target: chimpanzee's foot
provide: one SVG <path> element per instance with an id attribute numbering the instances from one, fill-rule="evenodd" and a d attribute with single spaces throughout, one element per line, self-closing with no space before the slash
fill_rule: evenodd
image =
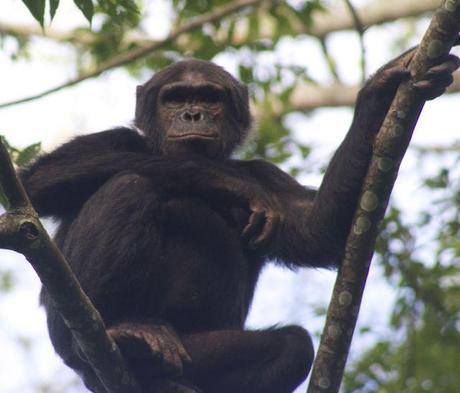
<path id="1" fill-rule="evenodd" d="M 145 324 L 133 323 L 122 323 L 107 330 L 119 347 L 122 353 L 128 360 L 144 360 L 153 365 L 152 373 L 159 375 L 177 376 L 182 375 L 183 369 L 183 365 L 191 361 L 190 357 L 182 344 L 180 339 L 171 327 L 164 325 Z"/>

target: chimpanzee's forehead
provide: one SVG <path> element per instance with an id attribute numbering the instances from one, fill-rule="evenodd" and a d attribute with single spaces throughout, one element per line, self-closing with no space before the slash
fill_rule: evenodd
<path id="1" fill-rule="evenodd" d="M 224 85 L 228 85 L 228 84 L 233 82 L 237 82 L 235 78 L 221 67 L 213 63 L 205 61 L 195 60 L 184 62 L 185 67 L 182 68 L 181 72 L 179 77 L 181 81 L 188 82 L 199 82 L 206 81 Z"/>
<path id="2" fill-rule="evenodd" d="M 155 74 L 150 80 L 146 82 L 144 86 L 149 90 L 153 88 L 160 88 L 166 85 L 177 82 L 184 82 L 192 84 L 202 84 L 203 82 L 207 82 L 222 86 L 222 87 L 231 89 L 238 88 L 243 85 L 235 78 L 221 67 L 211 62 L 197 59 L 187 59 L 189 60 L 180 61 L 170 65 Z"/>
<path id="3" fill-rule="evenodd" d="M 178 76 L 178 81 L 191 82 L 189 83 L 197 82 L 201 82 L 207 80 L 209 81 L 212 77 L 212 75 L 207 75 L 204 73 L 197 70 L 187 70 L 182 73 L 182 74 Z"/>

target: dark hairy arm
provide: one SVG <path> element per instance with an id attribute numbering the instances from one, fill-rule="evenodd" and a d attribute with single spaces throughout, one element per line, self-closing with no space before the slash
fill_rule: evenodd
<path id="1" fill-rule="evenodd" d="M 20 170 L 19 175 L 34 206 L 40 215 L 61 217 L 70 216 L 77 212 L 89 197 L 111 177 L 121 172 L 136 173 L 148 177 L 158 191 L 159 196 L 166 198 L 193 194 L 218 204 L 245 205 L 252 195 L 249 191 L 249 178 L 233 165 L 233 160 L 213 160 L 199 156 L 176 157 L 172 156 L 154 156 L 148 147 L 145 138 L 129 128 L 114 129 L 77 137 L 49 153 L 41 156 L 30 165 Z"/>
<path id="2" fill-rule="evenodd" d="M 364 177 L 371 157 L 374 137 L 380 127 L 401 79 L 407 77 L 407 70 L 398 66 L 389 65 L 377 73 L 362 89 L 357 100 L 353 122 L 344 140 L 334 155 L 328 167 L 319 190 L 315 191 L 302 186 L 294 179 L 271 164 L 260 160 L 249 161 L 240 163 L 241 168 L 253 178 L 252 184 L 260 190 L 254 190 L 254 197 L 262 201 L 261 213 L 252 214 L 252 222 L 242 235 L 248 242 L 249 247 L 290 266 L 304 266 L 333 267 L 337 265 L 343 250 Z"/>
<path id="3" fill-rule="evenodd" d="M 147 156 L 148 151 L 143 138 L 133 130 L 126 128 L 115 129 L 78 137 L 63 145 L 52 152 L 41 156 L 30 165 L 20 170 L 19 175 L 34 206 L 38 213 L 43 216 L 52 215 L 59 216 L 77 211 L 86 200 L 109 178 L 120 171 L 128 169 Z"/>
<path id="4" fill-rule="evenodd" d="M 332 158 L 320 187 L 316 193 L 301 187 L 296 181 L 267 163 L 261 162 L 247 162 L 247 170 L 260 182 L 265 179 L 261 198 L 270 200 L 269 207 L 258 221 L 259 230 L 251 229 L 249 244 L 288 265 L 299 266 L 336 267 L 340 261 L 362 186 L 372 154 L 375 135 L 380 128 L 398 87 L 401 81 L 410 78 L 407 66 L 414 53 L 412 49 L 379 69 L 373 77 L 369 79 L 358 95 L 352 125 L 344 140 Z M 452 81 L 452 73 L 459 67 L 459 59 L 449 54 L 426 74 L 426 80 L 414 86 L 424 100 L 438 97 Z M 254 238 L 253 233 L 260 236 Z"/>

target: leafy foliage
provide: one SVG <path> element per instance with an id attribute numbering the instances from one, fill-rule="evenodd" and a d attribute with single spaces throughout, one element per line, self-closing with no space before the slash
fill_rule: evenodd
<path id="1" fill-rule="evenodd" d="M 91 22 L 94 12 L 94 6 L 92 0 L 76 0 L 75 3 L 89 22 Z"/>
<path id="2" fill-rule="evenodd" d="M 29 10 L 35 19 L 43 26 L 44 22 L 44 18 L 45 10 L 46 0 L 23 0 L 23 2 Z"/>
<path id="3" fill-rule="evenodd" d="M 61 0 L 50 0 L 50 18 L 52 21 L 56 13 L 57 9 L 59 5 L 59 1 Z"/>
<path id="4" fill-rule="evenodd" d="M 98 3 L 101 10 L 113 18 L 118 19 L 128 18 L 139 13 L 135 0 L 97 0 Z M 22 0 L 33 16 L 40 24 L 43 28 L 45 20 L 45 12 L 48 3 L 50 19 L 51 21 L 53 19 L 59 6 L 60 0 L 33 0 Z M 92 19 L 95 11 L 93 0 L 74 0 L 75 5 L 77 6 L 90 23 Z"/>

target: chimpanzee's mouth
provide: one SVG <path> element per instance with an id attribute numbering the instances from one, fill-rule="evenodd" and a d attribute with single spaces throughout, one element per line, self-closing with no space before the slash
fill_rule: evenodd
<path id="1" fill-rule="evenodd" d="M 214 134 L 193 133 L 188 132 L 190 133 L 184 133 L 168 135 L 168 138 L 178 140 L 178 139 L 182 140 L 197 139 L 216 139 L 218 135 L 213 133 Z"/>

